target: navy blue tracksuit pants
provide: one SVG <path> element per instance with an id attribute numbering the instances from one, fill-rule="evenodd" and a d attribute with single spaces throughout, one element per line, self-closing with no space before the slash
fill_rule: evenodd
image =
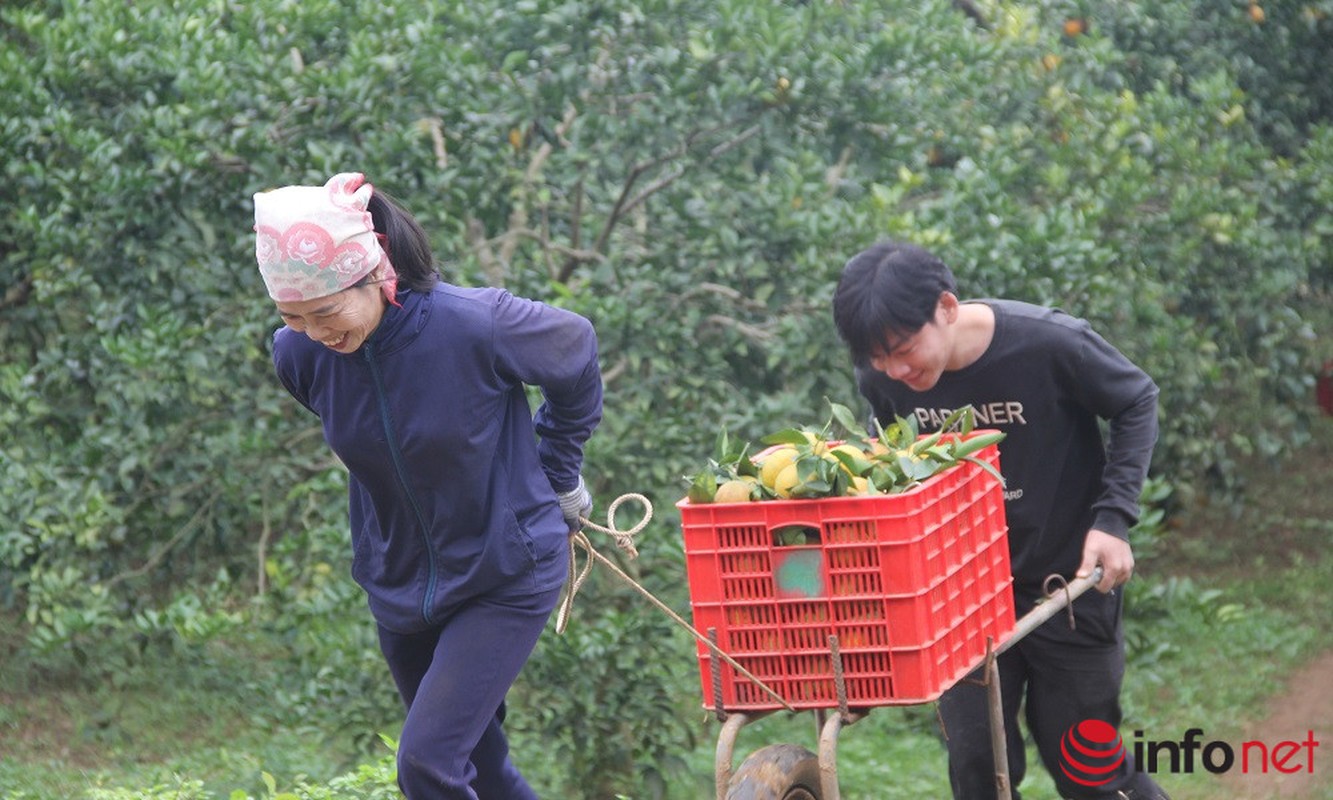
<path id="1" fill-rule="evenodd" d="M 1011 785 L 1017 788 L 1026 773 L 1025 745 L 1018 726 L 1019 707 L 1024 704 L 1027 726 L 1043 762 L 1063 797 L 1073 800 L 1167 800 L 1167 795 L 1145 774 L 1138 772 L 1130 752 L 1117 770 L 1084 776 L 1069 762 L 1071 750 L 1061 751 L 1062 738 L 1081 722 L 1095 719 L 1118 729 L 1122 718 L 1119 696 L 1124 672 L 1124 644 L 1121 623 L 1122 597 L 1120 590 L 1104 595 L 1094 590 L 1086 593 L 1074 602 L 1075 628 L 1071 630 L 1066 612 L 1057 614 L 998 658 Z M 945 692 L 938 704 L 947 743 L 951 786 L 955 800 L 995 800 L 996 790 L 985 688 L 979 671 Z M 1015 602 L 1020 616 L 1031 609 L 1039 592 L 1033 589 L 1024 590 L 1015 584 Z M 1072 768 L 1074 779 L 1065 772 Z"/>
<path id="2" fill-rule="evenodd" d="M 439 628 L 413 634 L 401 634 L 379 627 L 380 645 L 407 711 L 398 751 L 398 782 L 408 800 L 538 800 L 509 757 L 508 743 L 501 726 L 505 713 L 504 698 L 536 644 L 559 597 L 558 589 L 537 595 L 489 596 L 473 599 L 454 611 Z"/>

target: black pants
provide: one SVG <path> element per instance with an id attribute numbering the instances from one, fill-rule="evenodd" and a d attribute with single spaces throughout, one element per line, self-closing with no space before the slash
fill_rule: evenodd
<path id="1" fill-rule="evenodd" d="M 1118 729 L 1122 716 L 1119 698 L 1125 663 L 1121 620 L 1122 598 L 1119 591 L 1106 595 L 1091 590 L 1074 602 L 1075 628 L 1070 630 L 1068 615 L 1062 611 L 998 658 L 1011 786 L 1018 787 L 1026 772 L 1025 745 L 1018 726 L 1019 707 L 1024 707 L 1027 726 L 1045 766 L 1063 797 L 1073 800 L 1167 800 L 1167 795 L 1145 774 L 1138 772 L 1129 751 L 1117 751 L 1125 760 L 1113 770 L 1083 772 L 1080 765 L 1103 769 L 1116 760 L 1108 755 L 1103 763 L 1070 763 L 1092 761 L 1073 746 L 1072 738 L 1081 722 L 1096 720 Z M 938 703 L 949 755 L 950 780 L 955 800 L 993 800 L 997 797 L 985 688 L 979 671 L 944 693 Z M 1015 600 L 1020 616 L 1032 607 L 1037 591 L 1015 586 Z M 1102 724 L 1082 730 L 1109 731 Z M 1062 753 L 1062 738 L 1068 743 Z"/>

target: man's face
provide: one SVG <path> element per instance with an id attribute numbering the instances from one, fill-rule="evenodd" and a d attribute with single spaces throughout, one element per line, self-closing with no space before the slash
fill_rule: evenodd
<path id="1" fill-rule="evenodd" d="M 926 391 L 936 384 L 947 367 L 952 350 L 951 328 L 948 323 L 945 309 L 937 307 L 934 319 L 912 334 L 905 337 L 886 336 L 885 344 L 871 353 L 870 363 L 872 368 L 918 392 Z"/>

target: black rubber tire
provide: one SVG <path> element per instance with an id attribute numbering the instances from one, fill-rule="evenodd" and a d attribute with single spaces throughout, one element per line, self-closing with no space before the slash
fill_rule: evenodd
<path id="1" fill-rule="evenodd" d="M 803 746 L 789 744 L 776 744 L 767 746 L 751 754 L 734 773 L 728 785 L 727 800 L 822 800 L 818 757 Z"/>

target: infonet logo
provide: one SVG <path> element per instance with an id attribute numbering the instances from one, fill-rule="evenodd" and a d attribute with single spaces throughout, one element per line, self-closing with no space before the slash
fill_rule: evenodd
<path id="1" fill-rule="evenodd" d="M 1305 740 L 1286 740 L 1269 743 L 1259 740 L 1245 741 L 1237 748 L 1224 741 L 1203 741 L 1203 728 L 1189 728 L 1180 740 L 1146 740 L 1142 731 L 1135 731 L 1131 747 L 1137 770 L 1148 772 L 1193 773 L 1198 765 L 1212 774 L 1226 773 L 1237 767 L 1242 774 L 1253 774 L 1314 772 L 1314 753 L 1319 744 L 1312 730 L 1307 730 Z M 1127 747 L 1115 727 L 1102 720 L 1086 719 L 1070 727 L 1061 738 L 1061 768 L 1066 777 L 1083 786 L 1094 787 L 1106 784 L 1117 776 L 1127 757 Z"/>
<path id="2" fill-rule="evenodd" d="M 1090 787 L 1100 786 L 1113 780 L 1126 760 L 1126 750 L 1121 737 L 1114 726 L 1102 720 L 1088 719 L 1071 726 L 1061 738 L 1061 768 L 1066 777 L 1078 784 Z"/>

